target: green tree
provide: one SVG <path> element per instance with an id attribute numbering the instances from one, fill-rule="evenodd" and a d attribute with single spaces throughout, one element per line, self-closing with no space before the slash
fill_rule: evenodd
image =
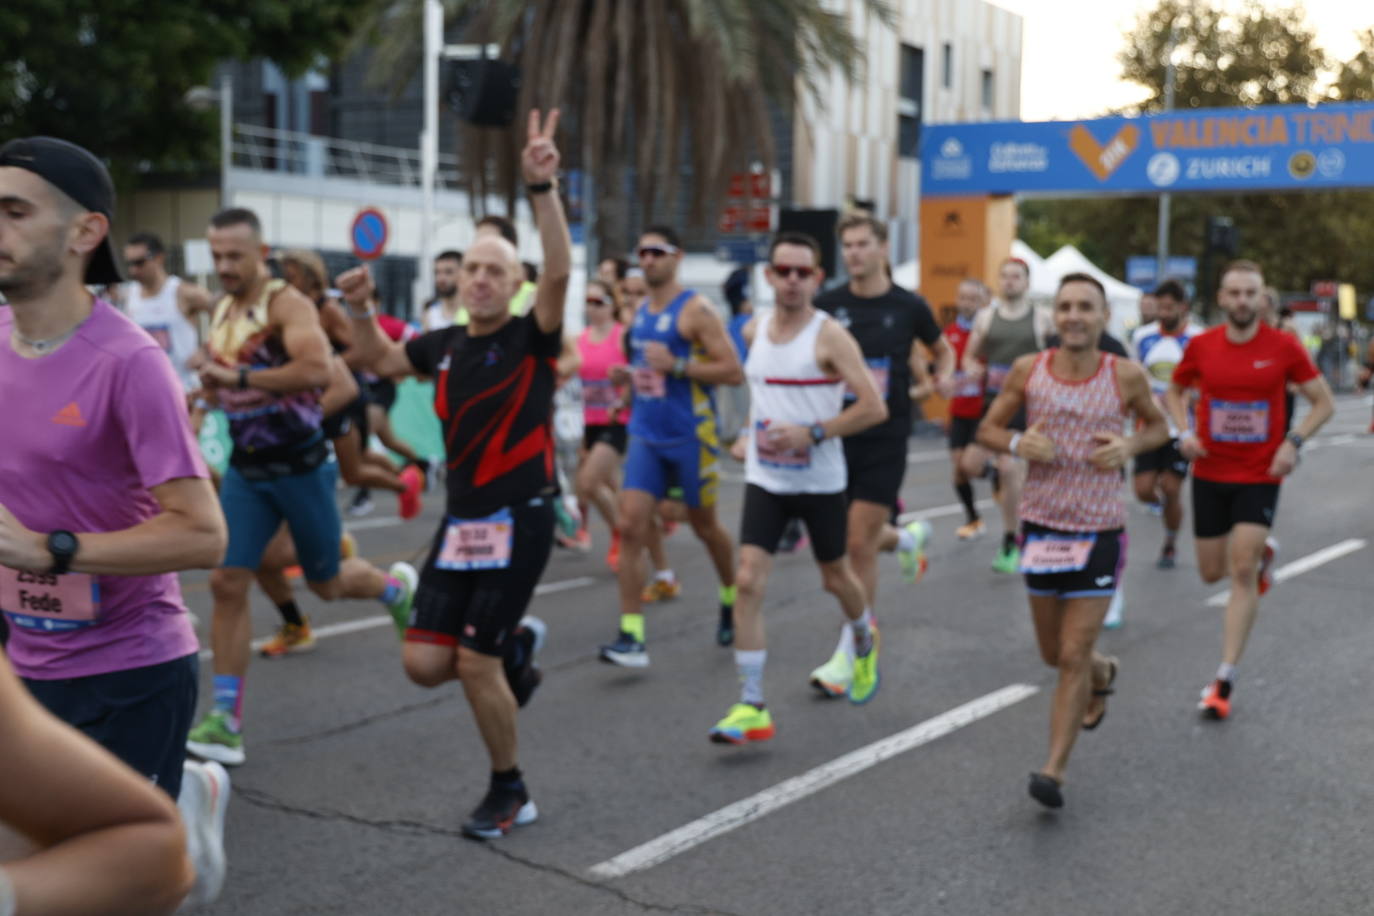
<path id="1" fill-rule="evenodd" d="M 47 134 L 77 142 L 110 161 L 117 177 L 127 180 L 142 168 L 188 168 L 215 159 L 214 115 L 193 110 L 184 102 L 187 90 L 210 81 L 217 63 L 227 58 L 267 57 L 291 74 L 300 74 L 323 57 L 338 53 L 352 32 L 357 14 L 368 9 L 373 0 L 8 0 L 0 6 L 0 137 Z"/>
<path id="2" fill-rule="evenodd" d="M 1352 59 L 1343 63 L 1337 71 L 1329 93 L 1332 99 L 1348 101 L 1374 99 L 1374 27 L 1358 33 L 1360 48 Z"/>
<path id="3" fill-rule="evenodd" d="M 446 19 L 466 40 L 499 43 L 503 58 L 517 62 L 523 75 L 519 109 L 562 107 L 570 166 L 582 168 L 595 182 L 601 238 L 618 247 L 628 240 L 628 207 L 622 193 L 627 169 L 634 166 L 645 212 L 664 212 L 684 189 L 696 220 L 710 218 L 722 198 L 729 175 L 757 159 L 771 165 L 774 154 L 767 103 L 790 111 L 797 82 L 813 93 L 820 75 L 833 67 L 854 79 L 864 59 L 844 13 L 832 12 L 819 0 L 444 0 Z M 373 74 L 395 89 L 413 77 L 421 59 L 422 0 L 400 0 L 384 9 L 359 34 L 359 43 L 374 45 Z M 514 165 L 524 123 L 520 118 L 510 130 L 463 128 L 460 141 L 465 177 L 476 200 L 489 192 L 514 200 L 519 184 Z M 893 14 L 886 0 L 863 0 L 864 13 L 891 23 Z M 683 187 L 683 166 L 690 166 L 690 181 Z"/>

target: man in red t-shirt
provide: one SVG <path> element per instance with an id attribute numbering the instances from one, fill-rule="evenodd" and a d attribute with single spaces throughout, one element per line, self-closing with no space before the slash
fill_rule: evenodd
<path id="1" fill-rule="evenodd" d="M 969 456 L 972 464 L 986 465 L 986 456 L 974 437 L 984 409 L 984 391 L 981 379 L 968 377 L 961 371 L 955 374 L 953 395 L 949 405 L 950 417 L 948 435 L 953 471 L 953 484 L 966 513 L 966 523 L 957 530 L 958 539 L 967 540 L 982 536 L 986 529 L 975 506 L 971 478 L 964 469 L 963 457 L 968 450 L 978 454 Z M 990 302 L 990 294 L 986 285 L 973 277 L 960 282 L 956 298 L 958 314 L 955 320 L 943 329 L 943 334 L 955 350 L 956 366 L 960 365 L 971 334 L 975 315 Z"/>
<path id="2" fill-rule="evenodd" d="M 1258 320 L 1264 283 L 1260 266 L 1251 261 L 1236 261 L 1224 269 L 1217 301 L 1227 316 L 1225 323 L 1191 339 L 1165 396 L 1168 412 L 1181 433 L 1178 445 L 1184 457 L 1194 462 L 1193 513 L 1199 571 L 1205 583 L 1220 581 L 1230 569 L 1231 588 L 1225 617 L 1223 656 L 1215 681 L 1204 690 L 1199 708 L 1210 718 L 1223 719 L 1228 716 L 1234 673 L 1257 614 L 1259 596 L 1268 590 L 1277 544 L 1270 536 L 1281 480 L 1296 467 L 1299 447 L 1333 415 L 1332 392 L 1297 339 Z M 1295 431 L 1285 436 L 1285 388 L 1291 381 L 1312 406 Z M 1187 389 L 1198 390 L 1195 430 L 1187 412 Z"/>

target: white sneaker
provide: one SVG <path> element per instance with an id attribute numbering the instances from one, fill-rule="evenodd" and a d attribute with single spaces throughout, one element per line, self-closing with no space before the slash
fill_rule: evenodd
<path id="1" fill-rule="evenodd" d="M 834 698 L 845 696 L 853 679 L 855 648 L 854 637 L 852 627 L 844 623 L 841 628 L 840 638 L 833 654 L 827 662 L 813 670 L 810 676 L 809 683 L 827 697 Z"/>
<path id="2" fill-rule="evenodd" d="M 197 906 L 215 901 L 221 893 L 227 868 L 223 839 L 226 812 L 231 790 L 230 778 L 224 767 L 213 761 L 203 762 L 187 761 L 184 765 L 182 787 L 177 803 L 186 828 L 188 852 L 196 872 L 195 883 L 183 906 Z"/>
<path id="3" fill-rule="evenodd" d="M 1117 629 L 1123 624 L 1124 604 L 1124 596 L 1122 587 L 1118 585 L 1117 591 L 1113 594 L 1103 626 L 1107 629 Z"/>

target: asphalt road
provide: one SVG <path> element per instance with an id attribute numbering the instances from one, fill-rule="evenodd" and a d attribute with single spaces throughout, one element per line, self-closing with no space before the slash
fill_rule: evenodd
<path id="1" fill-rule="evenodd" d="M 1176 571 L 1154 570 L 1162 525 L 1139 507 L 1131 511 L 1125 626 L 1101 641 L 1122 663 L 1104 727 L 1081 736 L 1069 770 L 1064 810 L 1048 814 L 1025 794 L 1026 775 L 1044 761 L 1053 673 L 1038 662 L 1021 580 L 990 572 L 996 536 L 963 544 L 942 442 L 914 439 L 903 500 L 935 525 L 930 574 L 916 586 L 902 586 L 894 557 L 884 558 L 878 612 L 883 634 L 881 693 L 866 707 L 816 698 L 805 677 L 832 649 L 840 618 L 806 552 L 779 558 L 765 607 L 770 647 L 766 687 L 779 732 L 771 742 L 737 749 L 709 744 L 705 734 L 737 695 L 732 653 L 714 646 L 715 584 L 704 553 L 684 528 L 668 544 L 686 591 L 680 600 L 647 612 L 652 668 L 636 673 L 597 662 L 595 649 L 617 629 L 613 579 L 597 553 L 556 552 L 533 610 L 549 622 L 545 684 L 521 717 L 522 765 L 542 816 L 537 823 L 487 845 L 461 839 L 458 826 L 485 790 L 487 763 L 458 685 L 425 691 L 404 679 L 394 632 L 369 602 L 324 607 L 306 592 L 300 601 L 324 635 L 314 653 L 252 664 L 246 687 L 246 765 L 236 769 L 226 837 L 231 873 L 222 899 L 203 914 L 811 914 L 1338 914 L 1371 912 L 1374 786 L 1371 779 L 1374 519 L 1374 446 L 1367 398 L 1346 398 L 1282 493 L 1276 530 L 1291 574 L 1264 601 L 1225 724 L 1200 721 L 1194 703 L 1219 662 L 1221 609 L 1207 602 L 1225 588 L 1199 582 L 1186 524 Z M 352 525 L 365 555 L 383 565 L 419 552 L 440 516 L 437 498 L 413 524 L 377 514 Z M 722 489 L 722 517 L 736 531 L 742 487 L 737 469 Z M 211 608 L 203 574 L 184 578 L 192 613 L 207 622 Z M 254 634 L 270 634 L 276 612 L 255 596 Z M 203 698 L 209 699 L 209 661 L 203 662 Z"/>

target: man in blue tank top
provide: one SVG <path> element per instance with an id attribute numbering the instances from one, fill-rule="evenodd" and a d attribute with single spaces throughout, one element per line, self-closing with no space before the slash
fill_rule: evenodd
<path id="1" fill-rule="evenodd" d="M 632 385 L 633 401 L 620 510 L 622 543 L 619 582 L 621 617 L 617 640 L 599 650 L 603 661 L 627 667 L 648 666 L 641 598 L 645 583 L 644 550 L 655 505 L 673 485 L 681 488 L 692 530 L 707 549 L 720 579 L 721 622 L 717 639 L 723 646 L 733 642 L 734 565 L 732 540 L 715 516 L 719 450 L 713 386 L 742 384 L 742 367 L 724 324 L 707 298 L 681 286 L 677 276 L 682 254 L 679 237 L 670 227 L 652 226 L 642 234 L 637 252 L 649 295 L 638 307 L 630 330 L 630 367 L 619 371 Z"/>

